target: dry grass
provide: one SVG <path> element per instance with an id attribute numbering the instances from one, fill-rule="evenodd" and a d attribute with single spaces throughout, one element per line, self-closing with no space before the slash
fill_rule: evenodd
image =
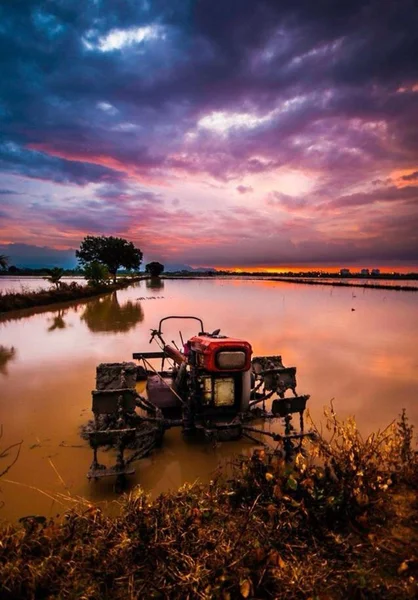
<path id="1" fill-rule="evenodd" d="M 29 518 L 22 529 L 8 524 L 0 531 L 0 580 L 2 598 L 122 599 L 131 598 L 203 599 L 278 598 L 323 600 L 349 598 L 416 598 L 418 539 L 417 504 L 418 460 L 412 446 L 412 430 L 403 414 L 398 423 L 363 441 L 352 419 L 343 424 L 331 410 L 325 421 L 332 437 L 327 441 L 321 436 L 297 456 L 292 468 L 284 463 L 280 453 L 258 450 L 251 459 L 236 460 L 231 480 L 221 477 L 207 485 L 185 485 L 175 493 L 163 494 L 153 502 L 139 489 L 120 500 L 120 516 L 111 518 L 94 506 L 81 502 L 60 522 L 42 522 Z"/>

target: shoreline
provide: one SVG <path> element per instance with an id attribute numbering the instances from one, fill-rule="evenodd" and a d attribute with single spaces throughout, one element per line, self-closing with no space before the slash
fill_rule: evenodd
<path id="1" fill-rule="evenodd" d="M 98 286 L 78 285 L 65 284 L 59 288 L 43 289 L 30 292 L 13 292 L 4 294 L 0 294 L 0 318 L 4 315 L 14 313 L 21 313 L 22 311 L 44 307 L 46 308 L 58 304 L 71 303 L 104 295 L 127 287 L 142 280 L 147 279 L 147 277 L 134 277 L 129 279 L 123 278 L 115 284 L 103 284 Z"/>

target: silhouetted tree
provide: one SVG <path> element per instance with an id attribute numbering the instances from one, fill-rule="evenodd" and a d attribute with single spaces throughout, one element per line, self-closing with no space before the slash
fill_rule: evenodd
<path id="1" fill-rule="evenodd" d="M 57 267 L 53 267 L 55 268 L 50 269 L 50 274 L 48 277 L 44 277 L 44 279 L 53 284 L 56 285 L 57 289 L 60 287 L 62 282 L 60 280 L 62 277 L 64 273 L 64 269 Z"/>
<path id="2" fill-rule="evenodd" d="M 142 321 L 144 317 L 141 305 L 137 302 L 127 301 L 122 307 L 118 301 L 117 293 L 113 292 L 112 294 L 87 303 L 84 312 L 80 319 L 86 323 L 90 331 L 95 333 L 106 332 L 126 332 L 133 328 L 137 323 Z"/>
<path id="3" fill-rule="evenodd" d="M 150 274 L 153 277 L 159 277 L 164 270 L 164 265 L 156 261 L 155 261 L 148 263 L 145 268 L 146 272 Z"/>
<path id="4" fill-rule="evenodd" d="M 86 236 L 82 242 L 79 250 L 76 251 L 76 256 L 82 266 L 86 265 L 94 261 L 104 264 L 113 278 L 115 283 L 117 270 L 121 267 L 131 270 L 139 270 L 140 264 L 142 260 L 142 252 L 131 243 L 125 239 L 111 236 Z"/>

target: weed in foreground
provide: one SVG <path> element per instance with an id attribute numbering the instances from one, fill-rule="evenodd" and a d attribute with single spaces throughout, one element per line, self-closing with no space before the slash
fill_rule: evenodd
<path id="1" fill-rule="evenodd" d="M 174 493 L 163 494 L 153 501 L 139 488 L 120 500 L 120 516 L 108 517 L 96 507 L 82 502 L 60 522 L 27 519 L 23 528 L 4 526 L 0 533 L 0 581 L 3 598 L 168 598 L 232 599 L 237 598 L 341 599 L 346 598 L 415 598 L 417 591 L 418 522 L 416 515 L 417 456 L 412 446 L 412 429 L 403 413 L 399 422 L 363 440 L 353 419 L 341 422 L 331 406 L 325 424 L 331 439 L 319 435 L 297 455 L 294 466 L 285 465 L 279 453 L 258 449 L 251 458 L 235 460 L 231 479 L 221 476 L 207 485 L 185 485 Z"/>

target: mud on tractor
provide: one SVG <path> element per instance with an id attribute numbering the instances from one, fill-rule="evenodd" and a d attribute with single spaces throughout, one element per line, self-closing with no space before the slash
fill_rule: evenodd
<path id="1" fill-rule="evenodd" d="M 248 341 L 222 335 L 219 329 L 207 334 L 201 319 L 193 316 L 168 316 L 161 320 L 157 329 L 152 330 L 150 342 L 156 341 L 161 350 L 154 352 L 135 352 L 132 357 L 139 363 L 130 362 L 101 364 L 97 367 L 96 388 L 92 393 L 92 409 L 94 417 L 86 431 L 94 456 L 88 475 L 89 480 L 116 475 L 117 487 L 121 487 L 127 475 L 134 473 L 133 462 L 146 456 L 163 441 L 165 431 L 173 427 L 181 427 L 185 436 L 201 435 L 215 442 L 245 438 L 260 445 L 256 436 L 264 436 L 282 444 L 282 451 L 287 461 L 291 461 L 296 447 L 309 432 L 305 433 L 303 415 L 309 395 L 296 395 L 296 367 L 284 367 L 280 355 L 252 357 L 252 347 Z M 165 343 L 162 328 L 164 322 L 172 319 L 196 320 L 199 325 L 199 333 L 184 342 L 180 331 L 181 347 Z M 98 450 L 104 447 L 116 448 L 116 463 L 111 467 L 98 463 Z M 254 426 L 253 421 L 260 422 L 274 419 L 283 419 L 285 431 L 281 434 Z M 138 393 L 137 386 L 140 381 L 145 382 L 145 394 Z M 160 361 L 160 369 L 154 368 L 155 359 Z M 292 415 L 298 415 L 297 426 L 293 422 Z"/>

